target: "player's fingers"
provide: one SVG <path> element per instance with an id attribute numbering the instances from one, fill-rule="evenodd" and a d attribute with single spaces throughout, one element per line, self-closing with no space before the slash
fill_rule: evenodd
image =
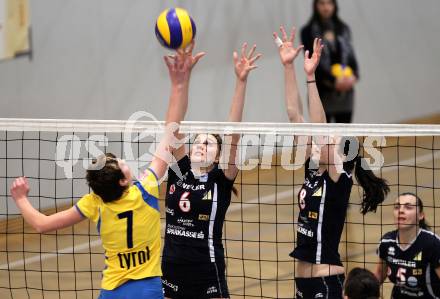
<path id="1" fill-rule="evenodd" d="M 206 55 L 206 52 L 201 52 L 197 54 L 196 54 L 193 59 L 194 59 L 194 61 L 193 65 L 195 65 L 200 59 Z"/>
<path id="2" fill-rule="evenodd" d="M 177 54 L 177 57 L 182 56 L 186 55 L 185 54 L 185 50 L 180 48 L 176 50 Z"/>
<path id="3" fill-rule="evenodd" d="M 295 38 L 296 32 L 296 27 L 292 27 L 289 40 L 293 43 Z"/>
<path id="4" fill-rule="evenodd" d="M 321 42 L 321 41 L 318 37 L 316 40 L 316 44 L 315 45 L 316 49 L 314 50 L 319 50 Z"/>
<path id="5" fill-rule="evenodd" d="M 235 50 L 233 53 L 233 58 L 234 64 L 237 64 L 238 62 L 238 54 Z"/>
<path id="6" fill-rule="evenodd" d="M 252 64 L 259 59 L 262 55 L 260 52 L 259 54 L 258 54 L 254 57 L 251 59 L 250 59 L 249 63 Z"/>
<path id="7" fill-rule="evenodd" d="M 282 46 L 283 44 L 283 42 L 276 32 L 273 32 L 274 41 L 276 45 L 278 48 Z"/>
<path id="8" fill-rule="evenodd" d="M 318 50 L 320 52 L 321 52 L 324 46 L 322 42 L 322 39 L 319 39 Z"/>
<path id="9" fill-rule="evenodd" d="M 255 43 L 249 52 L 247 58 L 250 59 L 251 59 L 254 53 L 256 48 L 256 44 Z"/>
<path id="10" fill-rule="evenodd" d="M 245 57 L 246 53 L 247 45 L 246 41 L 245 43 L 243 43 L 241 50 L 241 57 Z"/>
<path id="11" fill-rule="evenodd" d="M 282 41 L 285 42 L 287 41 L 287 35 L 285 30 L 283 26 L 280 26 L 280 30 L 282 34 Z"/>
<path id="12" fill-rule="evenodd" d="M 195 44 L 195 40 L 193 39 L 187 48 L 185 52 L 188 54 L 191 54 L 194 48 Z"/>
<path id="13" fill-rule="evenodd" d="M 167 66 L 167 67 L 171 68 L 172 67 L 172 63 L 170 61 L 171 58 L 169 56 L 165 56 L 163 57 L 165 62 Z"/>

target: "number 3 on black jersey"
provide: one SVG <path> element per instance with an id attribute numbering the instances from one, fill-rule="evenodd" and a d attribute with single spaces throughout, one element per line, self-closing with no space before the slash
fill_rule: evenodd
<path id="1" fill-rule="evenodd" d="M 179 201 L 179 205 L 180 209 L 184 212 L 189 212 L 191 208 L 191 205 L 189 200 L 188 197 L 190 193 L 191 192 L 187 192 L 189 191 L 183 193 Z"/>

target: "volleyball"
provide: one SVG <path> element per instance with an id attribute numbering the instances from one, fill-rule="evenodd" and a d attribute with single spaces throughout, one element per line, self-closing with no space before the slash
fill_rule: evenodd
<path id="1" fill-rule="evenodd" d="M 353 71 L 351 67 L 340 64 L 333 64 L 331 67 L 331 74 L 336 78 L 350 77 L 353 76 Z"/>
<path id="2" fill-rule="evenodd" d="M 174 49 L 185 48 L 194 38 L 196 34 L 196 27 L 194 22 L 186 10 L 181 8 L 172 8 L 164 10 L 157 19 L 155 29 L 155 33 L 157 38 L 161 45 L 169 49 Z"/>

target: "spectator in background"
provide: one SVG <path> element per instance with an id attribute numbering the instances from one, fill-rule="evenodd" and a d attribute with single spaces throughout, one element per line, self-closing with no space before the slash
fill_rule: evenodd
<path id="1" fill-rule="evenodd" d="M 353 268 L 349 273 L 345 282 L 344 293 L 344 299 L 379 299 L 380 295 L 380 285 L 378 279 L 368 270 L 361 268 Z"/>
<path id="2" fill-rule="evenodd" d="M 350 123 L 352 119 L 354 100 L 354 87 L 359 78 L 358 67 L 351 41 L 351 33 L 350 29 L 338 16 L 338 9 L 337 0 L 314 0 L 313 7 L 313 13 L 307 25 L 302 28 L 301 35 L 302 42 L 306 50 L 313 52 L 313 42 L 315 38 L 322 38 L 324 45 L 320 63 L 316 71 L 316 77 L 317 85 L 327 117 L 327 122 Z"/>

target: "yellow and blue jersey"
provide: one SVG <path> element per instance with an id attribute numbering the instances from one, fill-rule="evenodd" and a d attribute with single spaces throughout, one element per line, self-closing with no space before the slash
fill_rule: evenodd
<path id="1" fill-rule="evenodd" d="M 79 213 L 95 222 L 102 241 L 102 245 L 105 251 L 105 262 L 106 266 L 103 273 L 101 288 L 105 290 L 112 290 L 130 280 L 134 280 L 162 275 L 160 264 L 161 238 L 160 233 L 160 215 L 158 203 L 158 179 L 150 169 L 142 182 L 136 182 L 126 190 L 121 198 L 113 202 L 105 203 L 98 195 L 91 193 L 82 197 L 76 205 Z"/>

